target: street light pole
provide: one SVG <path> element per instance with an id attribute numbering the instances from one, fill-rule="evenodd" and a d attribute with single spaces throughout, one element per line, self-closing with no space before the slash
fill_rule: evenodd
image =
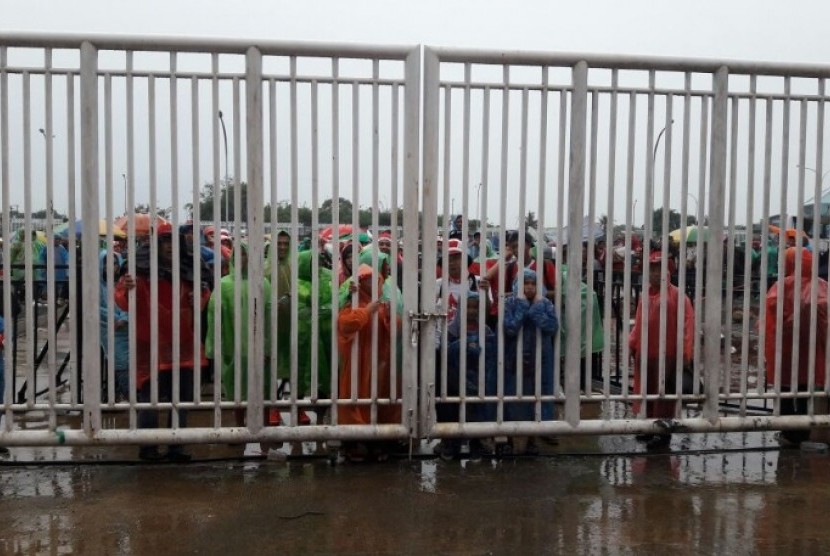
<path id="1" fill-rule="evenodd" d="M 687 192 L 687 197 L 689 197 L 696 203 L 695 219 L 698 220 L 699 205 L 698 198 L 697 200 L 696 196 L 689 192 Z M 681 223 L 684 227 L 687 223 Z M 696 225 L 700 225 L 700 224 L 699 220 Z"/>
<path id="2" fill-rule="evenodd" d="M 225 220 L 229 220 L 229 193 L 228 195 L 229 179 L 228 154 L 227 135 L 222 112 L 220 109 L 218 116 L 222 127 L 224 144 L 225 170 Z"/>
<path id="3" fill-rule="evenodd" d="M 125 194 L 124 202 L 124 206 L 125 210 L 124 214 L 127 215 L 128 213 L 128 189 L 126 173 L 122 173 L 122 177 L 124 182 L 124 196 Z"/>
<path id="4" fill-rule="evenodd" d="M 477 197 L 476 208 L 478 223 L 478 229 L 481 230 L 481 214 L 480 195 L 482 184 L 482 182 L 480 182 L 477 187 Z"/>
<path id="5" fill-rule="evenodd" d="M 654 194 L 653 190 L 655 179 L 656 157 L 657 151 L 661 140 L 663 136 L 666 131 L 674 122 L 673 118 L 668 124 L 663 127 L 659 133 L 654 145 L 653 152 L 651 172 L 652 188 L 652 197 Z M 645 224 L 645 218 L 644 220 L 644 226 Z"/>

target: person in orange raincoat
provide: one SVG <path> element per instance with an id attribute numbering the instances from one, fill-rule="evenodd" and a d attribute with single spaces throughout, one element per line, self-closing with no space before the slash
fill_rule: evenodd
<path id="1" fill-rule="evenodd" d="M 352 290 L 358 297 L 357 307 L 353 308 L 350 299 L 342 308 L 338 318 L 338 345 L 342 367 L 339 378 L 339 396 L 341 400 L 351 399 L 353 394 L 355 398 L 370 398 L 372 394 L 372 364 L 376 360 L 377 380 L 377 398 L 390 398 L 391 392 L 390 364 L 391 360 L 391 328 L 400 324 L 391 322 L 390 308 L 388 302 L 372 298 L 372 288 L 375 283 L 378 297 L 383 292 L 383 278 L 368 265 L 362 263 L 357 270 L 358 284 Z M 371 406 L 342 403 L 338 405 L 338 424 L 371 424 Z M 377 460 L 386 459 L 388 447 L 381 443 L 347 443 L 344 447 L 348 459 L 352 461 L 362 461 L 371 453 Z M 401 423 L 401 407 L 398 403 L 390 405 L 377 405 L 377 423 Z M 376 352 L 373 348 L 373 323 L 376 319 L 377 325 L 377 335 Z M 352 372 L 357 374 L 357 392 L 352 392 Z M 357 349 L 357 368 L 352 367 L 352 349 Z M 400 392 L 400 386 L 395 391 Z"/>
<path id="2" fill-rule="evenodd" d="M 115 303 L 123 310 L 135 312 L 136 318 L 136 386 L 139 402 L 151 402 L 151 382 L 152 313 L 156 312 L 158 316 L 157 343 L 159 401 L 171 401 L 173 386 L 173 340 L 177 335 L 179 346 L 179 401 L 193 401 L 193 371 L 207 365 L 203 345 L 198 353 L 194 353 L 194 323 L 208 302 L 211 293 L 207 286 L 195 287 L 193 283 L 192 255 L 182 239 L 180 257 L 180 283 L 178 292 L 173 291 L 172 262 L 173 232 L 171 224 L 163 223 L 158 227 L 157 306 L 153 308 L 151 301 L 150 244 L 142 245 L 136 253 L 136 268 L 123 275 L 117 284 L 114 294 Z M 174 445 L 169 448 L 166 456 L 159 453 L 157 446 L 141 446 L 139 453 L 140 459 L 153 461 L 164 458 L 178 462 L 190 460 L 190 456 L 183 451 L 182 446 Z M 146 410 L 138 413 L 138 428 L 158 428 L 158 411 Z M 173 330 L 174 294 L 179 300 L 179 313 L 180 323 L 178 332 Z M 180 427 L 186 427 L 186 412 L 179 409 Z M 129 306 L 129 293 L 134 288 L 136 292 L 135 306 Z M 203 271 L 202 276 L 207 278 L 207 273 Z"/>
<path id="3" fill-rule="evenodd" d="M 695 321 L 694 309 L 689 298 L 671 283 L 667 282 L 665 300 L 661 299 L 661 270 L 662 252 L 651 252 L 649 259 L 648 306 L 648 315 L 643 315 L 643 298 L 641 297 L 636 310 L 635 322 L 629 338 L 629 347 L 635 361 L 633 386 L 635 394 L 640 394 L 642 386 L 640 368 L 643 355 L 640 350 L 643 330 L 647 326 L 648 334 L 648 341 L 646 357 L 646 394 L 655 394 L 659 393 L 660 314 L 662 305 L 666 306 L 665 369 L 667 385 L 666 393 L 675 393 L 668 385 L 669 379 L 674 376 L 678 360 L 682 358 L 684 365 L 690 365 L 693 357 Z M 676 401 L 672 400 L 647 401 L 646 416 L 650 418 L 674 418 L 676 409 Z M 670 434 L 638 435 L 637 439 L 646 443 L 647 447 L 654 448 L 666 446 L 670 441 Z M 676 334 L 680 303 L 685 303 L 684 322 L 681 339 Z M 633 412 L 638 413 L 640 409 L 640 400 L 633 403 Z"/>
<path id="4" fill-rule="evenodd" d="M 781 297 L 778 284 L 773 285 L 768 291 L 766 298 L 765 342 L 764 349 L 767 385 L 775 385 L 776 370 L 780 375 L 781 390 L 807 391 L 809 387 L 810 362 L 809 357 L 811 330 L 810 323 L 812 283 L 811 279 L 812 255 L 808 249 L 801 248 L 801 273 L 796 275 L 796 261 L 799 256 L 799 248 L 790 246 L 785 252 L 785 276 L 783 280 L 783 297 Z M 815 338 L 814 386 L 817 390 L 823 388 L 825 380 L 825 366 L 828 317 L 828 282 L 816 277 L 817 314 Z M 807 399 L 781 399 L 781 415 L 807 414 Z M 779 299 L 783 299 L 783 317 L 781 334 L 781 354 L 780 367 L 776 367 L 777 321 L 777 308 Z M 810 430 L 782 431 L 781 436 L 784 440 L 796 444 L 809 439 Z M 797 359 L 797 384 L 792 384 L 792 361 L 794 348 Z M 796 302 L 800 308 L 799 323 L 799 336 L 795 337 Z M 799 286 L 798 298 L 794 297 Z"/>

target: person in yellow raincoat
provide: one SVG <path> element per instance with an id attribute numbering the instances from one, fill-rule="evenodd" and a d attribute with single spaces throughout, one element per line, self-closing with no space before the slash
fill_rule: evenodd
<path id="1" fill-rule="evenodd" d="M 391 322 L 389 302 L 373 297 L 372 289 L 374 285 L 378 298 L 383 288 L 383 278 L 368 265 L 362 264 L 357 271 L 357 285 L 352 289 L 357 298 L 356 307 L 349 301 L 341 309 L 338 319 L 338 347 L 342 364 L 339 380 L 339 400 L 366 399 L 372 397 L 373 375 L 373 361 L 376 366 L 377 399 L 389 399 L 392 394 L 390 366 L 391 356 L 391 331 L 393 326 L 400 326 L 399 316 L 396 323 Z M 338 424 L 372 424 L 372 406 L 340 402 L 338 406 Z M 347 443 L 344 447 L 349 461 L 362 461 L 370 454 L 380 461 L 388 456 L 388 446 L 383 443 Z M 401 423 L 401 407 L 399 403 L 377 405 L 377 423 Z M 356 367 L 351 366 L 353 349 L 357 351 Z M 376 322 L 377 343 L 373 347 L 373 330 Z M 355 375 L 356 391 L 352 391 L 353 374 Z M 400 395 L 400 385 L 395 388 L 396 395 Z"/>

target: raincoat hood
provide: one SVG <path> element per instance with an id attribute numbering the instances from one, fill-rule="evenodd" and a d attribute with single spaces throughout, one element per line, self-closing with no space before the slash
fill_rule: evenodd
<path id="1" fill-rule="evenodd" d="M 449 336 L 460 337 L 462 328 L 461 316 L 462 312 L 460 308 L 458 308 L 448 326 L 448 332 Z M 466 296 L 467 300 L 474 300 L 478 301 L 480 297 L 478 291 L 467 291 Z"/>
<path id="2" fill-rule="evenodd" d="M 796 262 L 799 255 L 799 249 L 796 247 L 791 247 L 786 249 L 785 254 L 785 276 L 790 276 L 795 274 L 796 270 Z M 804 277 L 810 277 L 812 269 L 812 254 L 807 248 L 801 248 L 801 275 Z"/>
<path id="3" fill-rule="evenodd" d="M 538 282 L 537 272 L 529 268 L 525 268 L 522 274 L 515 279 L 513 285 L 513 294 L 518 297 L 523 290 L 524 281 L 530 280 Z M 547 289 L 543 283 L 537 283 L 538 296 L 542 297 L 546 297 L 547 293 Z"/>

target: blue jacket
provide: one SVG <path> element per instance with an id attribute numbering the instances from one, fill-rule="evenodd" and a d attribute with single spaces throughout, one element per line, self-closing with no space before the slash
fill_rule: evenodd
<path id="1" fill-rule="evenodd" d="M 99 256 L 99 265 L 101 277 L 100 284 L 100 344 L 105 354 L 110 357 L 107 353 L 108 347 L 108 320 L 109 314 L 107 302 L 108 298 L 107 275 L 105 266 L 107 258 L 107 251 L 103 250 Z M 129 368 L 129 327 L 114 328 L 114 359 L 115 369 L 122 370 Z M 113 315 L 115 323 L 122 321 L 128 321 L 128 313 L 122 310 L 114 302 Z M 122 263 L 122 257 L 117 253 L 112 254 L 119 267 Z M 117 275 L 113 284 L 113 289 L 118 279 Z"/>
<path id="2" fill-rule="evenodd" d="M 528 300 L 515 295 L 506 301 L 504 310 L 505 354 L 505 375 L 504 382 L 506 395 L 515 395 L 517 391 L 517 355 L 520 350 L 522 357 L 522 395 L 535 395 L 536 347 L 538 329 L 541 346 L 541 395 L 553 395 L 554 351 L 552 338 L 560 328 L 555 306 L 545 296 L 544 287 L 539 293 L 540 298 L 531 304 Z M 516 403 L 508 404 L 506 420 L 533 420 L 533 403 Z M 542 420 L 553 419 L 553 402 L 542 403 Z M 530 274 L 535 281 L 535 272 L 526 268 L 524 276 L 517 278 L 513 292 L 518 292 L 519 283 Z M 521 345 L 518 344 L 521 331 Z"/>

